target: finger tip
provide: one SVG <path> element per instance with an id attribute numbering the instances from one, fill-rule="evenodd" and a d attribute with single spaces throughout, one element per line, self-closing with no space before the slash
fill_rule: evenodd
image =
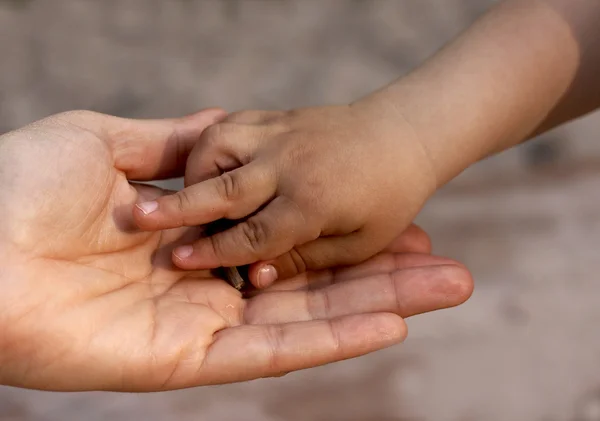
<path id="1" fill-rule="evenodd" d="M 184 271 L 189 271 L 202 270 L 202 268 L 195 267 L 197 266 L 193 264 L 193 263 L 179 259 L 176 255 L 172 255 L 172 263 L 176 269 Z"/>
<path id="2" fill-rule="evenodd" d="M 458 306 L 466 302 L 472 295 L 474 291 L 474 280 L 469 270 L 463 265 L 456 262 L 444 265 L 440 267 L 441 275 L 431 286 L 432 299 L 435 299 L 435 305 L 432 310 L 443 308 L 450 308 Z"/>
<path id="3" fill-rule="evenodd" d="M 382 319 L 382 332 L 387 335 L 389 340 L 396 343 L 400 343 L 404 341 L 408 335 L 408 327 L 404 319 L 400 316 L 396 314 L 392 313 L 386 313 Z"/>
<path id="4" fill-rule="evenodd" d="M 185 270 L 209 270 L 218 268 L 223 265 L 206 258 L 203 252 L 197 248 L 197 243 L 192 244 L 176 246 L 172 251 L 171 255 L 173 264 L 180 269 Z"/>
<path id="5" fill-rule="evenodd" d="M 384 249 L 390 252 L 406 252 L 427 254 L 431 254 L 432 250 L 432 243 L 430 237 L 425 231 L 415 224 L 411 224 Z"/>
<path id="6" fill-rule="evenodd" d="M 276 268 L 273 264 L 266 262 L 261 262 L 252 266 L 249 275 L 250 281 L 256 288 L 260 289 L 264 289 L 274 284 L 279 278 L 278 270 Z"/>
<path id="7" fill-rule="evenodd" d="M 432 252 L 432 242 L 430 237 L 419 225 L 411 224 L 405 233 L 409 235 L 411 245 L 414 252 L 429 254 Z"/>
<path id="8" fill-rule="evenodd" d="M 417 242 L 419 244 L 415 247 L 421 252 L 425 254 L 431 254 L 433 250 L 433 246 L 432 241 L 429 235 L 423 230 L 419 227 L 417 227 L 420 232 Z"/>
<path id="9" fill-rule="evenodd" d="M 455 264 L 455 270 L 457 271 L 457 275 L 454 288 L 455 288 L 456 305 L 460 305 L 464 303 L 470 299 L 474 292 L 474 281 L 473 277 L 471 273 L 465 265 L 459 264 Z"/>
<path id="10" fill-rule="evenodd" d="M 148 216 L 152 214 L 157 211 L 159 207 L 159 203 L 157 201 L 153 200 L 154 201 L 149 201 L 138 203 L 134 206 L 140 214 L 144 216 Z"/>
<path id="11" fill-rule="evenodd" d="M 292 253 L 285 253 L 275 258 L 267 260 L 262 260 L 252 264 L 249 272 L 250 280 L 255 287 L 263 289 L 270 286 L 275 283 L 293 278 L 308 270 L 306 266 L 299 265 L 292 257 Z M 259 281 L 258 279 L 261 274 L 267 275 L 265 279 L 267 281 Z M 267 265 L 273 268 L 271 269 L 266 269 Z M 261 272 L 261 270 L 266 270 L 267 273 Z"/>
<path id="12" fill-rule="evenodd" d="M 157 225 L 159 215 L 157 211 L 159 210 L 159 203 L 156 201 L 149 201 L 145 202 L 136 203 L 133 208 L 133 218 L 135 222 L 141 229 L 148 230 L 154 230 L 161 229 L 163 228 Z"/>
<path id="13" fill-rule="evenodd" d="M 152 226 L 148 223 L 148 219 L 146 215 L 140 207 L 137 204 L 133 207 L 132 216 L 133 221 L 138 228 L 145 231 L 152 231 Z"/>
<path id="14" fill-rule="evenodd" d="M 175 248 L 172 252 L 173 260 L 184 265 L 189 264 L 190 257 L 194 254 L 194 250 L 193 246 L 189 245 L 182 245 L 184 246 L 179 246 Z"/>

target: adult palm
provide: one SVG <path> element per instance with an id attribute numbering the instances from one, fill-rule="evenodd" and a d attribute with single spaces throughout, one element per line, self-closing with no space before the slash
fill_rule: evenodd
<path id="1" fill-rule="evenodd" d="M 184 272 L 171 265 L 171 250 L 178 244 L 188 242 L 199 234 L 198 228 L 150 233 L 136 230 L 132 220 L 132 205 L 167 193 L 160 189 L 130 182 L 169 178 L 183 173 L 187 155 L 204 129 L 224 116 L 222 111 L 213 109 L 180 119 L 143 121 L 122 119 L 84 111 L 59 114 L 0 137 L 0 383 L 48 390 L 107 390 L 152 391 L 237 381 L 279 374 L 364 354 L 401 341 L 407 332 L 402 317 L 459 304 L 469 296 L 472 284 L 468 272 L 455 262 L 429 256 L 428 236 L 413 226 L 384 253 L 358 267 L 304 274 L 248 298 L 208 272 Z"/>

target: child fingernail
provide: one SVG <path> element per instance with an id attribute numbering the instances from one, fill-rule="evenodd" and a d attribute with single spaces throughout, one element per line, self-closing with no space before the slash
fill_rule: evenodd
<path id="1" fill-rule="evenodd" d="M 135 205 L 146 215 L 148 215 L 152 213 L 158 209 L 158 202 L 154 201 L 151 201 L 142 203 Z"/>
<path id="2" fill-rule="evenodd" d="M 259 270 L 257 279 L 258 287 L 262 288 L 266 287 L 270 285 L 276 281 L 278 277 L 277 271 L 275 267 L 271 265 L 268 265 L 263 267 Z"/>
<path id="3" fill-rule="evenodd" d="M 174 255 L 178 258 L 182 260 L 183 260 L 189 257 L 193 254 L 193 246 L 181 246 L 176 248 L 173 252 Z"/>

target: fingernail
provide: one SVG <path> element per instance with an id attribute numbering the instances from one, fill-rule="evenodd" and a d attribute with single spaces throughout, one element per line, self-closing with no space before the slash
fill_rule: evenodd
<path id="1" fill-rule="evenodd" d="M 186 246 L 181 246 L 174 249 L 173 254 L 178 258 L 182 260 L 183 260 L 191 256 L 193 252 L 194 251 L 193 246 L 188 245 Z"/>
<path id="2" fill-rule="evenodd" d="M 259 270 L 257 279 L 258 287 L 263 288 L 268 286 L 272 284 L 277 280 L 278 276 L 277 270 L 273 265 L 268 265 L 263 267 Z"/>
<path id="3" fill-rule="evenodd" d="M 142 203 L 135 205 L 146 215 L 148 215 L 152 213 L 158 209 L 158 202 L 154 201 L 151 201 Z"/>

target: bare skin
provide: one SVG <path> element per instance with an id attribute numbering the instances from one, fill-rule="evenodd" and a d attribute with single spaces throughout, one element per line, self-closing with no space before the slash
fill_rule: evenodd
<path id="1" fill-rule="evenodd" d="M 199 228 L 151 232 L 138 231 L 132 219 L 133 205 L 169 194 L 157 188 L 131 183 L 182 175 L 188 154 L 205 128 L 224 117 L 222 110 L 209 110 L 181 119 L 149 121 L 126 120 L 89 112 L 73 112 L 57 115 L 0 137 L 0 286 L 0 384 L 49 390 L 157 391 L 273 376 L 361 355 L 401 342 L 407 334 L 403 317 L 459 304 L 469 297 L 473 283 L 467 270 L 456 262 L 430 255 L 430 242 L 424 231 L 412 226 L 380 254 L 362 265 L 336 271 L 311 271 L 246 298 L 224 281 L 212 277 L 208 271 L 184 271 L 172 266 L 172 248 L 197 239 Z"/>
<path id="2" fill-rule="evenodd" d="M 407 227 L 433 192 L 475 162 L 597 108 L 600 104 L 600 3 L 596 0 L 509 0 L 500 3 L 464 33 L 416 70 L 386 87 L 351 104 L 283 112 L 247 111 L 233 114 L 205 132 L 192 153 L 186 175 L 187 188 L 176 195 L 143 204 L 135 210 L 135 220 L 142 229 L 153 230 L 209 223 L 220 218 L 245 220 L 228 231 L 175 250 L 174 261 L 181 268 L 191 269 L 252 264 L 251 281 L 260 288 L 310 269 L 359 263 L 375 254 Z"/>

